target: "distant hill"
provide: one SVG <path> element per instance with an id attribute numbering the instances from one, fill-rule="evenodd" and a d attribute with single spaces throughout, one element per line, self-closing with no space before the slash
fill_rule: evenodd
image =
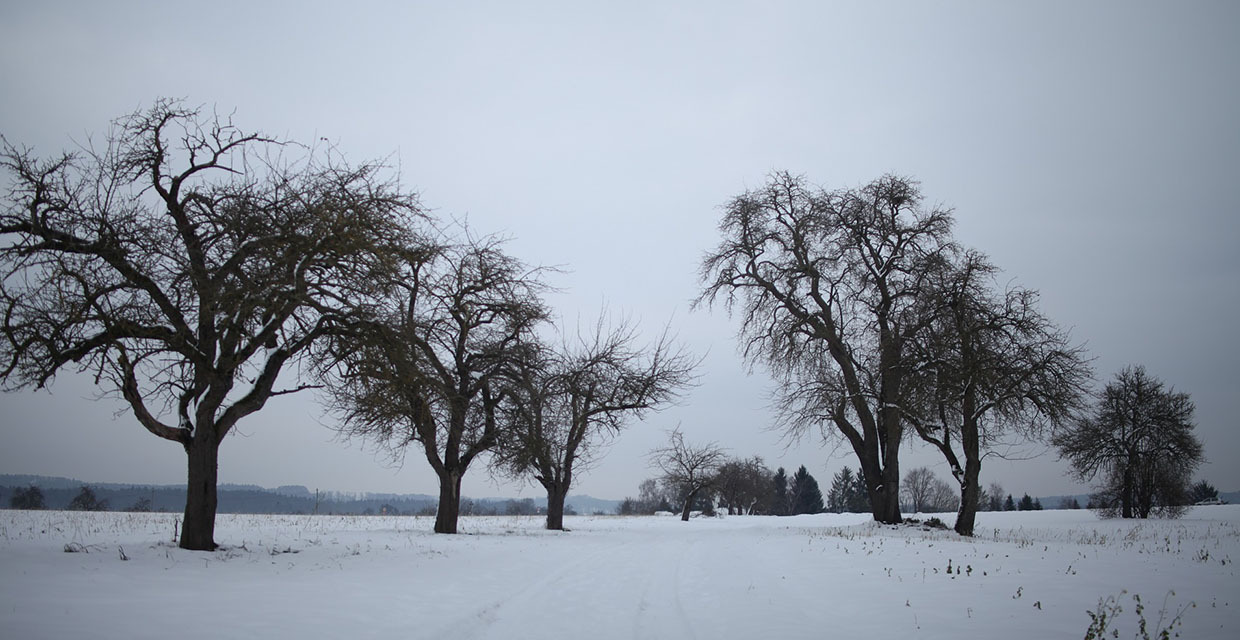
<path id="1" fill-rule="evenodd" d="M 434 514 L 438 497 L 422 494 L 314 492 L 302 485 L 286 485 L 271 489 L 250 485 L 221 484 L 218 488 L 218 513 L 329 514 Z M 131 510 L 145 498 L 153 511 L 180 512 L 185 503 L 185 485 L 141 485 L 85 482 L 71 478 L 8 474 L 0 474 L 0 508 L 6 508 L 15 489 L 38 485 L 49 509 L 64 509 L 83 486 L 90 486 L 99 500 L 107 500 L 109 510 Z M 546 509 L 545 497 L 518 499 L 500 498 L 462 499 L 462 514 L 470 515 L 534 514 Z M 620 501 L 598 499 L 588 496 L 570 496 L 566 503 L 578 513 L 615 513 Z"/>

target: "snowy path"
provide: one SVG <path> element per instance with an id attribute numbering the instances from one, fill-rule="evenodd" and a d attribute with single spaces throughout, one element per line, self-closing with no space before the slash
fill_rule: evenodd
<path id="1" fill-rule="evenodd" d="M 1178 522 L 1100 522 L 1084 511 L 981 515 L 978 540 L 963 540 L 948 532 L 866 525 L 861 515 L 707 519 L 683 523 L 671 518 L 572 518 L 567 533 L 541 531 L 537 518 L 466 519 L 460 536 L 435 536 L 426 518 L 222 516 L 216 538 L 232 548 L 212 554 L 182 551 L 168 544 L 172 515 L 0 512 L 0 638 L 452 638 L 456 640 L 581 638 L 585 640 L 856 637 L 947 638 L 1081 638 L 1100 597 L 1141 593 L 1152 628 L 1165 599 L 1171 609 L 1197 604 L 1184 613 L 1183 638 L 1232 638 L 1240 627 L 1240 586 L 1232 559 L 1240 560 L 1240 507 L 1211 507 Z M 1127 595 L 1119 624 L 1130 638 L 1137 622 Z M 90 553 L 63 553 L 66 542 L 85 544 Z"/>

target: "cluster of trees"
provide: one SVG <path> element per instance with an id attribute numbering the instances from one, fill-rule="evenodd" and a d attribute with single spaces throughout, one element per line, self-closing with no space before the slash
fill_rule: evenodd
<path id="1" fill-rule="evenodd" d="M 680 430 L 672 430 L 667 446 L 657 448 L 650 453 L 651 464 L 661 473 L 658 477 L 645 480 L 640 485 L 638 498 L 626 497 L 617 510 L 620 515 L 650 514 L 659 511 L 679 511 L 683 521 L 688 519 L 694 510 L 713 516 L 716 508 L 725 509 L 728 515 L 792 515 L 822 513 L 825 509 L 823 494 L 816 480 L 803 464 L 790 478 L 782 466 L 772 473 L 759 456 L 748 458 L 729 458 L 721 447 L 714 443 L 699 445 L 686 443 Z"/>
<path id="2" fill-rule="evenodd" d="M 0 167 L 10 180 L 0 203 L 0 378 L 7 387 L 45 387 L 64 369 L 89 372 L 103 389 L 122 397 L 143 429 L 182 448 L 187 458 L 187 493 L 180 546 L 188 549 L 213 550 L 219 447 L 235 426 L 277 396 L 320 387 L 346 435 L 371 439 L 400 457 L 412 445 L 440 477 L 436 532 L 456 532 L 462 477 L 480 455 L 498 451 L 496 467 L 514 475 L 530 475 L 548 490 L 548 527 L 558 528 L 573 475 L 630 419 L 662 406 L 691 381 L 697 361 L 666 338 L 643 346 L 633 325 L 600 321 L 595 333 L 557 339 L 544 298 L 546 273 L 507 254 L 502 241 L 436 220 L 380 161 L 353 165 L 331 146 L 302 146 L 241 129 L 228 118 L 206 116 L 171 99 L 118 119 L 103 143 L 44 160 L 5 139 L 0 147 Z"/>
<path id="3" fill-rule="evenodd" d="M 565 498 L 574 478 L 629 421 L 665 405 L 692 382 L 697 361 L 666 336 L 643 345 L 633 324 L 600 319 L 591 331 L 566 332 L 550 322 L 545 271 L 507 254 L 503 241 L 437 220 L 379 161 L 353 165 L 331 146 L 301 146 L 252 132 L 167 99 L 117 120 L 104 142 L 46 160 L 3 140 L 0 163 L 10 182 L 0 201 L 0 378 L 7 387 L 45 387 L 64 369 L 89 372 L 101 387 L 123 399 L 142 428 L 181 447 L 188 459 L 182 548 L 213 550 L 219 447 L 235 426 L 277 396 L 320 387 L 345 436 L 370 439 L 402 458 L 412 446 L 440 478 L 435 532 L 455 533 L 464 474 L 485 454 L 498 474 L 531 478 L 548 491 L 547 527 L 561 529 Z M 861 188 L 826 191 L 785 172 L 731 200 L 724 208 L 720 244 L 702 260 L 700 305 L 720 304 L 740 317 L 741 352 L 776 377 L 781 419 L 794 436 L 815 428 L 853 448 L 872 516 L 883 523 L 901 521 L 899 450 L 909 432 L 943 453 L 959 493 L 958 533 L 972 535 L 983 456 L 1004 439 L 1040 437 L 1071 422 L 1083 403 L 1089 372 L 1081 349 L 1038 310 L 1036 291 L 998 284 L 994 264 L 953 241 L 950 211 L 924 207 L 916 181 L 887 175 Z M 1102 500 L 1124 516 L 1169 510 L 1179 497 L 1168 485 L 1185 481 L 1201 454 L 1191 438 L 1163 437 L 1163 425 L 1191 424 L 1192 405 L 1183 394 L 1133 406 L 1158 418 L 1129 420 L 1108 387 L 1099 413 L 1056 441 L 1085 477 L 1108 479 Z M 686 508 L 711 486 L 723 454 L 674 441 L 651 456 Z M 787 487 L 768 510 L 797 509 L 803 497 Z M 732 492 L 729 508 L 754 510 L 755 498 Z M 1090 442 L 1115 443 L 1101 453 Z"/>
<path id="4" fill-rule="evenodd" d="M 958 509 L 955 531 L 971 536 L 983 493 L 979 480 L 984 456 L 1002 446 L 1051 436 L 1086 479 L 1102 474 L 1108 479 L 1105 499 L 1124 515 L 1148 513 L 1152 505 L 1171 505 L 1175 498 L 1156 486 L 1183 483 L 1201 455 L 1188 439 L 1130 433 L 1117 437 L 1127 443 L 1111 445 L 1119 411 L 1102 408 L 1095 419 L 1080 419 L 1088 404 L 1091 373 L 1084 351 L 1038 309 L 1038 292 L 998 282 L 999 269 L 981 252 L 960 246 L 953 238 L 951 211 L 924 205 L 918 182 L 890 174 L 857 189 L 825 190 L 789 173 L 776 173 L 763 186 L 742 193 L 724 205 L 719 244 L 701 261 L 699 306 L 720 306 L 739 320 L 739 350 L 750 365 L 765 368 L 776 381 L 777 404 L 783 427 L 795 438 L 812 432 L 850 447 L 857 458 L 873 517 L 882 523 L 900 523 L 902 500 L 919 509 L 925 490 L 901 490 L 900 449 L 910 434 L 937 450 L 950 468 Z M 1170 416 L 1151 421 L 1165 426 L 1178 421 Z M 1175 414 L 1174 401 L 1159 409 Z M 1186 398 L 1177 409 L 1191 414 Z M 1109 387 L 1101 402 L 1111 404 Z"/>

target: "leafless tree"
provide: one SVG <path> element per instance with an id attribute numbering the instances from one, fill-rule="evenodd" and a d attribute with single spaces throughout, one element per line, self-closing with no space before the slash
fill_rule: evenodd
<path id="1" fill-rule="evenodd" d="M 662 479 L 683 501 L 681 512 L 681 518 L 684 522 L 689 520 L 692 504 L 701 492 L 711 488 L 715 485 L 718 468 L 726 459 L 725 451 L 715 443 L 700 445 L 693 445 L 685 443 L 682 432 L 678 429 L 669 432 L 669 441 L 667 446 L 655 449 L 650 452 L 650 463 L 662 473 Z"/>
<path id="2" fill-rule="evenodd" d="M 943 252 L 950 247 L 951 214 L 943 209 L 923 209 L 917 182 L 887 175 L 861 188 L 829 191 L 807 185 L 804 179 L 783 173 L 773 175 L 762 188 L 744 193 L 727 204 L 720 227 L 724 240 L 703 259 L 701 273 L 704 289 L 696 304 L 720 304 L 740 317 L 741 352 L 751 365 L 763 365 L 779 380 L 778 401 L 789 432 L 796 436 L 814 428 L 846 440 L 857 456 L 866 482 L 874 519 L 886 523 L 900 522 L 898 453 L 905 430 L 900 408 L 911 367 L 906 343 L 924 328 L 920 304 L 929 274 L 940 267 Z"/>
<path id="3" fill-rule="evenodd" d="M 347 437 L 358 437 L 379 443 L 400 459 L 408 446 L 417 444 L 439 479 L 440 493 L 434 532 L 455 534 L 460 513 L 462 478 L 472 461 L 498 444 L 501 426 L 496 417 L 504 398 L 506 382 L 517 362 L 524 358 L 535 329 L 548 315 L 542 299 L 547 287 L 542 279 L 544 269 L 529 267 L 504 252 L 501 239 L 475 238 L 465 229 L 458 238 L 442 237 L 428 256 L 410 256 L 400 276 L 391 282 L 393 292 L 374 313 L 377 319 L 334 341 L 330 355 L 320 362 L 333 409 L 341 419 L 340 431 Z"/>
<path id="4" fill-rule="evenodd" d="M 717 488 L 722 507 L 726 507 L 728 515 L 743 515 L 763 512 L 767 508 L 772 496 L 771 481 L 773 473 L 764 463 L 761 457 L 756 456 L 747 459 L 733 458 L 721 464 L 717 473 Z"/>
<path id="5" fill-rule="evenodd" d="M 547 529 L 563 529 L 564 502 L 576 474 L 592 466 L 603 446 L 631 421 L 672 402 L 680 390 L 691 384 L 698 360 L 674 344 L 666 330 L 653 344 L 641 347 L 635 325 L 624 321 L 609 326 L 601 314 L 591 333 L 563 339 L 555 350 L 531 344 L 527 357 L 517 364 L 503 414 L 507 425 L 493 459 L 494 466 L 512 477 L 530 473 L 547 491 Z"/>
<path id="6" fill-rule="evenodd" d="M 997 269 L 978 251 L 963 251 L 942 268 L 932 272 L 923 314 L 933 320 L 909 341 L 907 351 L 918 365 L 906 380 L 908 392 L 902 400 L 903 415 L 919 436 L 941 452 L 951 469 L 961 495 L 955 530 L 962 535 L 972 535 L 981 492 L 979 480 L 983 457 L 1006 439 L 1034 439 L 1046 436 L 1051 429 L 1069 423 L 1082 406 L 1091 374 L 1083 351 L 1037 309 L 1037 292 L 1015 286 L 1000 291 L 994 279 Z"/>
<path id="7" fill-rule="evenodd" d="M 389 265 L 389 256 L 416 241 L 410 229 L 423 216 L 414 196 L 407 193 L 377 163 L 351 167 L 330 149 L 304 149 L 243 131 L 226 118 L 208 116 L 173 101 L 159 100 L 152 107 L 117 120 L 104 143 L 44 161 L 4 140 L 0 163 L 9 180 L 0 207 L 0 301 L 3 311 L 0 375 L 9 387 L 45 387 L 64 368 L 91 373 L 104 393 L 119 393 L 141 425 L 155 436 L 180 444 L 188 457 L 188 490 L 180 545 L 186 549 L 214 550 L 218 449 L 239 420 L 263 408 L 271 397 L 304 389 L 293 366 L 327 335 L 357 320 Z"/>
<path id="8" fill-rule="evenodd" d="M 1122 369 L 1104 389 L 1093 413 L 1082 418 L 1071 428 L 1058 433 L 1054 439 L 1062 457 L 1070 461 L 1082 480 L 1089 481 L 1101 475 L 1103 480 L 1101 489 L 1091 502 L 1101 507 L 1104 516 L 1121 516 L 1125 518 L 1148 518 L 1151 514 L 1177 517 L 1183 513 L 1184 495 L 1192 481 L 1192 474 L 1203 458 L 1203 446 L 1193 433 L 1195 408 L 1188 394 L 1165 387 L 1163 382 L 1149 375 L 1141 365 Z"/>

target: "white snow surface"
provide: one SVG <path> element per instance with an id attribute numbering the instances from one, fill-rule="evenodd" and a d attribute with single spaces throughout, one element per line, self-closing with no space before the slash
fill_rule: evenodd
<path id="1" fill-rule="evenodd" d="M 1115 597 L 1122 610 L 1115 620 L 1121 638 L 1136 637 L 1138 620 L 1133 594 L 1140 594 L 1150 633 L 1183 610 L 1176 632 L 1197 639 L 1240 637 L 1240 589 L 1235 562 L 1240 559 L 1240 505 L 1196 507 L 1179 521 L 1100 520 L 1085 510 L 979 514 L 976 538 L 963 538 L 949 531 L 878 525 L 857 514 L 774 517 L 696 518 L 686 523 L 672 517 L 568 517 L 569 532 L 545 532 L 540 517 L 463 518 L 459 535 L 434 535 L 430 517 L 220 515 L 217 520 L 218 552 L 185 552 L 171 543 L 176 514 L 0 511 L 0 638 L 454 638 L 582 638 L 600 640 L 615 638 L 1082 638 L 1102 598 Z"/>

